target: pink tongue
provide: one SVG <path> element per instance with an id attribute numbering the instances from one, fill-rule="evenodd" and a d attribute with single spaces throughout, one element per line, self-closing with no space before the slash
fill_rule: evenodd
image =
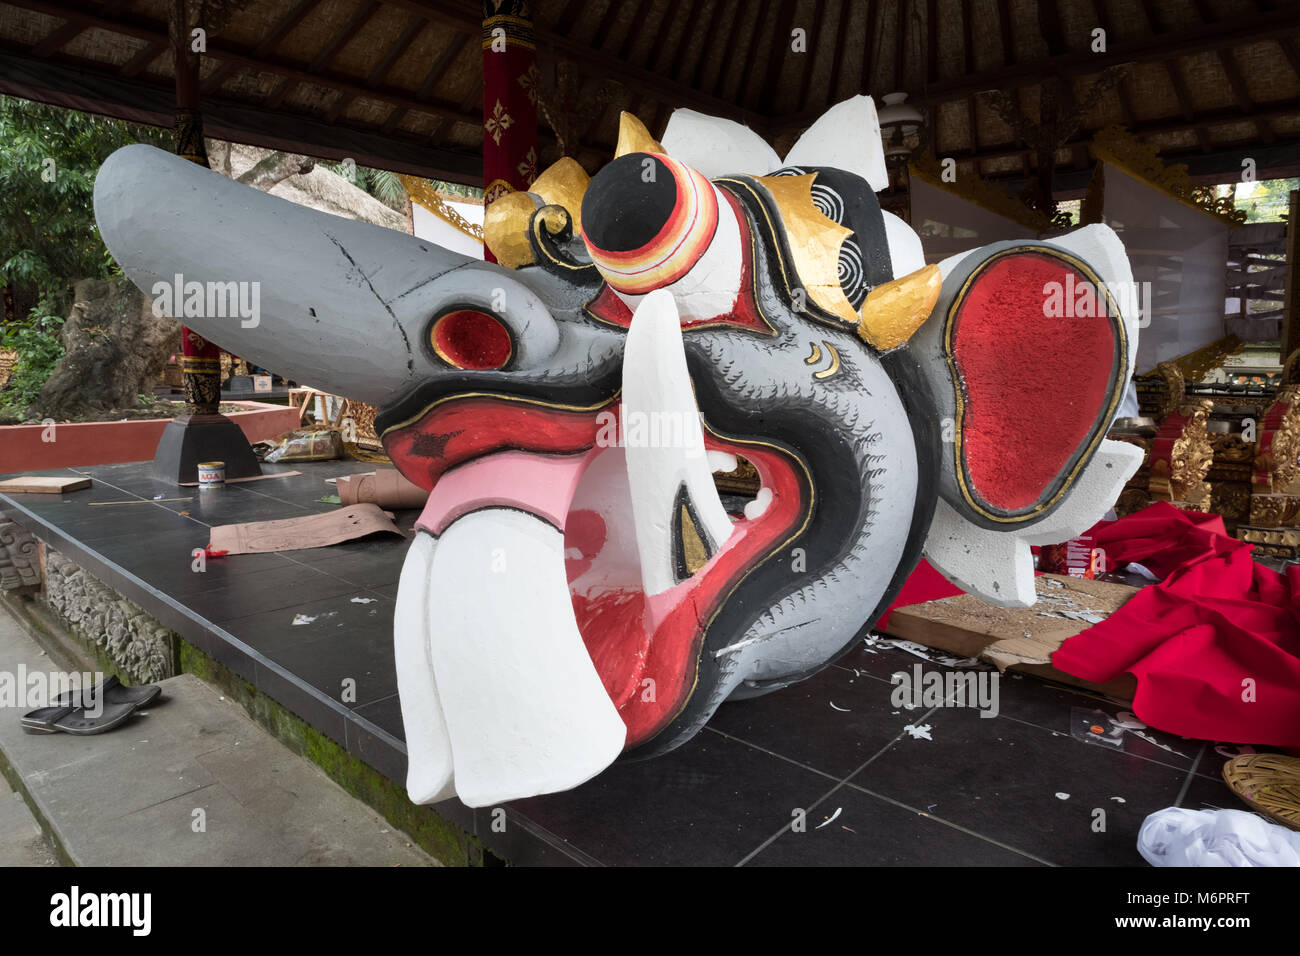
<path id="1" fill-rule="evenodd" d="M 468 513 L 490 507 L 507 507 L 533 514 L 563 531 L 570 504 L 589 456 L 599 449 L 568 455 L 548 455 L 514 450 L 497 452 L 462 464 L 440 476 L 415 526 L 439 537 L 451 523 Z"/>

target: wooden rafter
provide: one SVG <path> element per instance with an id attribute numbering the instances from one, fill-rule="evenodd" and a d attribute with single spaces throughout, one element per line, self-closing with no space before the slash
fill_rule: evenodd
<path id="1" fill-rule="evenodd" d="M 705 65 L 714 58 L 707 42 L 702 44 L 699 54 L 692 64 L 687 80 L 692 87 L 699 88 L 703 78 Z M 723 10 L 725 0 L 717 0 L 711 13 L 711 18 L 716 22 L 720 22 L 720 15 Z"/>
<path id="2" fill-rule="evenodd" d="M 430 95 L 437 83 L 450 67 L 469 41 L 471 37 L 464 32 L 454 37 L 436 58 L 416 94 L 417 100 L 423 100 Z M 381 127 L 381 132 L 386 134 L 391 132 L 409 111 L 409 107 L 396 107 L 390 114 Z"/>
<path id="3" fill-rule="evenodd" d="M 756 99 L 753 104 L 756 109 L 766 109 L 772 112 L 779 83 L 787 58 L 792 54 L 790 42 L 797 5 L 797 0 L 782 0 L 764 60 L 767 72 L 766 81 L 760 88 Z M 785 56 L 778 56 L 778 51 L 783 51 Z"/>
<path id="4" fill-rule="evenodd" d="M 748 41 L 745 45 L 746 53 L 745 59 L 738 75 L 739 81 L 736 91 L 736 100 L 743 100 L 750 84 L 751 72 L 755 57 L 758 44 L 760 30 L 765 21 L 763 17 L 753 17 L 752 26 Z"/>
<path id="5" fill-rule="evenodd" d="M 121 68 L 120 75 L 125 78 L 133 78 L 141 72 L 160 55 L 165 51 L 167 45 L 159 39 L 145 43 L 138 52 L 131 57 Z"/>
<path id="6" fill-rule="evenodd" d="M 374 88 L 385 80 L 393 65 L 407 50 L 429 22 L 425 17 L 415 15 L 385 54 L 372 68 L 365 81 L 368 87 Z M 333 123 L 358 96 L 354 93 L 340 95 L 327 116 L 327 121 Z"/>
<path id="7" fill-rule="evenodd" d="M 644 22 L 644 18 L 648 8 L 649 0 L 639 0 L 632 16 L 629 29 L 621 44 L 617 55 L 620 60 L 629 61 L 637 40 L 644 33 L 640 27 Z M 679 0 L 673 6 L 674 13 L 681 5 Z"/>
<path id="8" fill-rule="evenodd" d="M 841 0 L 838 19 L 837 39 L 830 77 L 830 86 L 827 100 L 819 114 L 827 107 L 834 104 L 839 98 L 837 81 L 840 76 L 845 53 L 848 43 L 849 32 L 848 28 L 851 9 L 851 0 Z"/>
<path id="9" fill-rule="evenodd" d="M 928 65 L 926 73 L 927 85 L 937 81 L 938 77 L 939 52 L 938 31 L 938 0 L 927 0 L 926 25 L 927 30 L 924 60 Z"/>
<path id="10" fill-rule="evenodd" d="M 377 0 L 370 0 L 360 5 L 346 24 L 320 52 L 313 60 L 306 72 L 310 74 L 317 74 L 327 68 L 337 54 L 376 13 L 380 6 Z M 281 82 L 268 100 L 268 106 L 273 109 L 279 105 L 285 97 L 301 81 L 291 77 Z"/>
<path id="11" fill-rule="evenodd" d="M 825 9 L 826 0 L 815 0 L 812 23 L 807 36 L 807 53 L 802 55 L 803 75 L 795 101 L 796 109 L 807 109 L 811 84 L 817 62 L 817 53 L 820 48 L 821 31 Z"/>
<path id="12" fill-rule="evenodd" d="M 906 59 L 907 18 L 911 8 L 911 0 L 899 0 L 895 5 L 895 47 L 896 51 L 895 62 L 894 91 L 900 91 L 905 89 L 906 77 L 904 66 Z"/>
<path id="13" fill-rule="evenodd" d="M 709 94 L 716 97 L 722 95 L 724 88 L 724 80 L 727 74 L 727 63 L 722 57 L 718 57 L 718 69 L 709 88 Z M 722 35 L 727 36 L 734 36 L 741 13 L 748 5 L 748 0 L 736 0 L 726 27 Z"/>
<path id="14" fill-rule="evenodd" d="M 322 0 L 301 0 L 275 25 L 267 35 L 253 50 L 253 55 L 260 57 L 272 52 L 280 42 L 320 4 Z M 220 87 L 227 77 L 238 68 L 234 63 L 228 61 L 215 68 L 201 86 L 201 92 L 206 94 Z"/>
<path id="15" fill-rule="evenodd" d="M 859 91 L 865 93 L 871 92 L 872 87 L 872 76 L 878 65 L 873 52 L 880 47 L 879 36 L 881 9 L 884 0 L 870 0 L 867 15 L 864 19 L 864 30 L 863 61 L 859 86 Z"/>
<path id="16" fill-rule="evenodd" d="M 690 16 L 687 20 L 676 48 L 673 53 L 671 64 L 668 72 L 670 76 L 679 79 L 683 79 L 682 73 L 683 69 L 687 64 L 686 59 L 693 38 L 697 32 L 697 28 L 706 10 L 710 9 L 706 3 L 695 3 L 692 8 Z M 701 59 L 709 55 L 708 42 L 701 44 L 700 55 Z"/>
<path id="17" fill-rule="evenodd" d="M 1003 60 L 1004 66 L 1012 66 L 1018 59 L 1015 47 L 1013 26 L 1009 0 L 998 0 L 997 8 L 998 12 L 999 34 L 1003 52 Z M 1040 10 L 1042 1 L 1039 0 Z"/>

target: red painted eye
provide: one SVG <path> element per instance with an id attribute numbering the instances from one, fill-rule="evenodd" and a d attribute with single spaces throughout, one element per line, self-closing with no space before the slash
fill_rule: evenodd
<path id="1" fill-rule="evenodd" d="M 431 346 L 439 357 L 456 368 L 478 370 L 500 369 L 509 361 L 513 348 L 511 336 L 504 324 L 494 316 L 478 311 L 465 309 L 447 313 L 436 320 L 430 331 Z"/>

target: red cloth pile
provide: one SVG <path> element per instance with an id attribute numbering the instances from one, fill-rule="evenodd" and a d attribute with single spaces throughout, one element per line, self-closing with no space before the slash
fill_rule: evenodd
<path id="1" fill-rule="evenodd" d="M 1300 749 L 1300 568 L 1289 567 L 1285 577 L 1252 561 L 1251 546 L 1227 536 L 1221 516 L 1182 511 L 1162 502 L 1090 532 L 1095 547 L 1103 548 L 1109 569 L 1131 561 L 1141 563 L 1164 580 L 1141 590 L 1114 615 L 1065 642 L 1052 658 L 1054 667 L 1084 679 L 1102 684 L 1130 671 L 1138 680 L 1133 712 L 1149 725 L 1184 737 Z"/>

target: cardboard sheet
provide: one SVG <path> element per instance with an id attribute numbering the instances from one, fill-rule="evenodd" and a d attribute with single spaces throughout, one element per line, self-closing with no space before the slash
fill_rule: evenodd
<path id="1" fill-rule="evenodd" d="M 212 527 L 209 549 L 234 554 L 262 553 L 317 548 L 363 537 L 378 532 L 386 532 L 402 536 L 402 532 L 393 524 L 393 515 L 372 504 L 357 504 L 321 514 L 285 519 Z"/>
<path id="2" fill-rule="evenodd" d="M 1138 591 L 1126 585 L 1046 573 L 1035 578 L 1038 601 L 1027 609 L 1006 609 L 990 605 L 967 594 L 895 609 L 886 631 L 890 635 L 963 656 L 981 658 L 1002 670 L 1011 669 L 1106 693 L 1110 696 L 1131 700 L 1135 686 L 1130 674 L 1102 686 L 1084 681 L 1051 666 L 1051 656 L 1066 640 L 1106 618 Z"/>

